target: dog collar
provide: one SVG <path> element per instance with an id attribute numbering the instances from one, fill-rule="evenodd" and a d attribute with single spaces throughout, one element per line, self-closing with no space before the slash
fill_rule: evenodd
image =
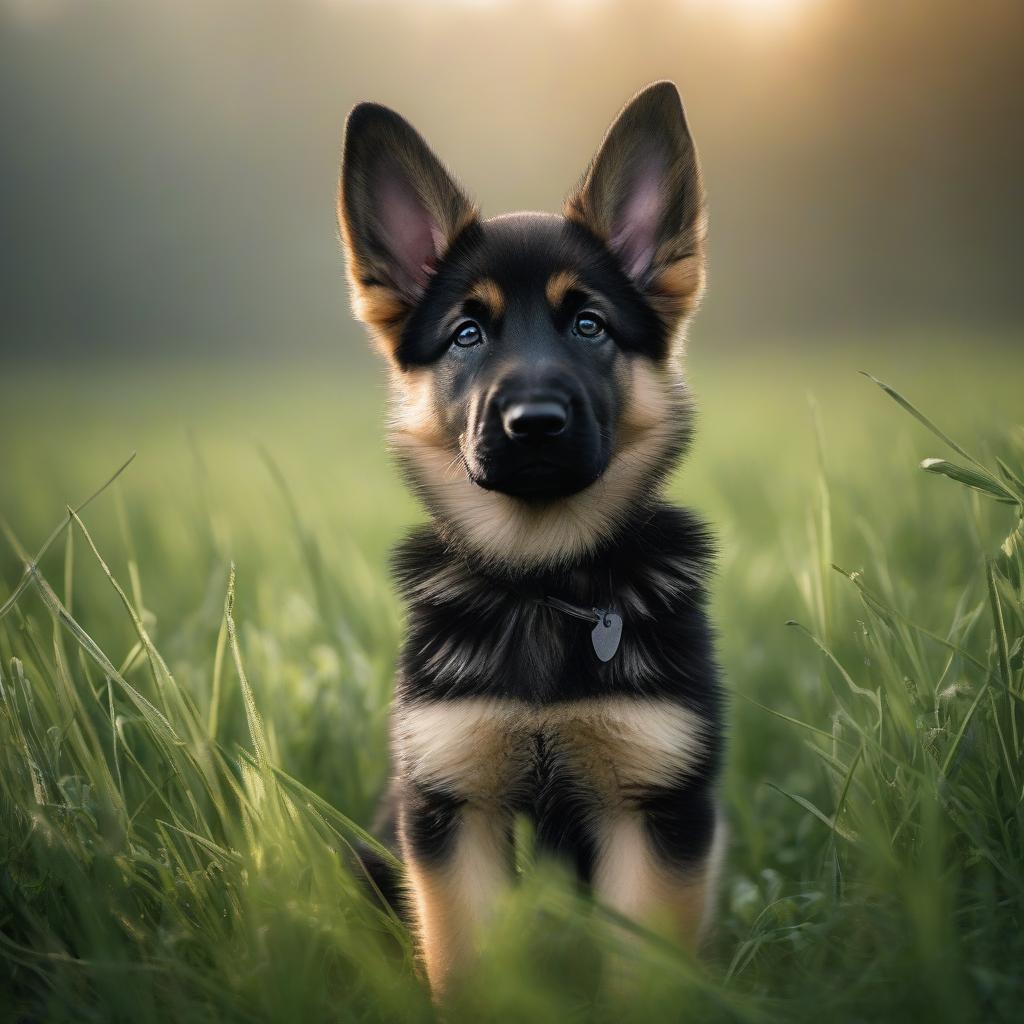
<path id="1" fill-rule="evenodd" d="M 550 596 L 546 596 L 540 600 L 545 605 L 568 615 L 595 624 L 590 636 L 593 648 L 599 660 L 606 663 L 614 657 L 620 645 L 623 628 L 623 618 L 611 609 L 593 607 L 588 609 Z"/>

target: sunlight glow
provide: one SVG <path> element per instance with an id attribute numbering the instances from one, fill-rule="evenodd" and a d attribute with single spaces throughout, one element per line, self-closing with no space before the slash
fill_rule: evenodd
<path id="1" fill-rule="evenodd" d="M 814 0 L 678 0 L 682 6 L 706 10 L 715 9 L 720 13 L 737 15 L 759 21 L 788 18 L 811 6 Z M 584 12 L 589 8 L 614 5 L 615 0 L 554 0 L 551 6 L 564 12 Z M 454 7 L 479 8 L 514 6 L 515 0 L 434 0 L 436 4 Z M 372 3 L 374 0 L 320 0 L 331 5 L 345 5 L 355 3 Z"/>
<path id="2" fill-rule="evenodd" d="M 757 21 L 788 20 L 810 7 L 815 0 L 682 0 L 690 6 L 709 9 L 713 7 L 724 13 L 731 13 Z"/>

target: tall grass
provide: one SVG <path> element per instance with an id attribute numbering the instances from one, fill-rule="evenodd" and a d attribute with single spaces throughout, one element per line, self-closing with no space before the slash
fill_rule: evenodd
<path id="1" fill-rule="evenodd" d="M 28 553 L 8 528 L 23 575 L 0 612 L 0 1015 L 10 1020 L 433 1020 L 405 928 L 369 895 L 350 857 L 387 775 L 384 721 L 400 621 L 385 582 L 350 557 L 331 559 L 281 473 L 268 457 L 293 543 L 307 572 L 303 598 L 261 589 L 254 565 L 235 571 L 214 517 L 197 515 L 190 527 L 202 540 L 207 578 L 195 581 L 194 610 L 173 623 L 158 621 L 146 603 L 137 539 L 119 502 L 120 544 L 112 559 L 96 545 L 86 520 L 109 516 L 116 483 L 94 504 L 67 512 L 48 552 Z M 473 979 L 449 1010 L 450 1020 L 579 1020 L 1012 1019 L 1024 1002 L 1024 436 L 1002 437 L 998 456 L 974 457 L 892 389 L 882 385 L 950 454 L 923 467 L 965 491 L 960 524 L 931 518 L 927 505 L 900 524 L 858 520 L 861 568 L 835 567 L 834 523 L 857 516 L 855 499 L 834 493 L 826 438 L 820 436 L 818 481 L 794 506 L 806 509 L 804 540 L 787 554 L 798 588 L 790 637 L 762 649 L 764 684 L 755 693 L 737 681 L 727 801 L 733 824 L 733 853 L 722 893 L 719 931 L 703 964 L 588 903 L 555 866 L 534 860 L 525 834 L 518 857 L 522 884 L 509 899 Z M 777 608 L 759 610 L 755 584 L 765 566 L 736 564 L 727 551 L 724 572 L 746 580 L 749 635 L 727 641 L 751 649 Z M 602 985 L 601 962 L 613 950 L 632 960 L 635 983 L 620 991 Z M 111 639 L 102 645 L 86 629 L 92 622 Z"/>

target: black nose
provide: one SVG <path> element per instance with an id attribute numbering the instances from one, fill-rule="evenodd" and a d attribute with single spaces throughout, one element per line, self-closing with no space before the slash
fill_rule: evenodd
<path id="1" fill-rule="evenodd" d="M 512 439 L 527 442 L 535 442 L 560 435 L 566 429 L 569 419 L 569 408 L 567 403 L 555 400 L 519 402 L 511 405 L 504 411 L 502 419 L 506 434 Z"/>

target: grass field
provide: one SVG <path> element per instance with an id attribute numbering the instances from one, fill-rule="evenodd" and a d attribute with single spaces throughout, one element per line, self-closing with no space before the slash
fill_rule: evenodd
<path id="1" fill-rule="evenodd" d="M 348 869 L 348 845 L 360 836 L 386 777 L 386 708 L 401 619 L 386 577 L 386 550 L 419 514 L 382 452 L 382 375 L 341 361 L 299 367 L 253 366 L 21 369 L 0 382 L 0 511 L 9 525 L 0 570 L 0 1019 L 89 1021 L 428 1020 L 434 1016 L 403 927 L 368 900 Z M 450 1020 L 1017 1020 L 1024 1002 L 1024 539 L 1024 353 L 1008 344 L 892 338 L 871 344 L 694 353 L 690 372 L 701 410 L 698 443 L 670 491 L 714 522 L 721 549 L 714 608 L 731 698 L 731 745 L 725 794 L 733 837 L 716 934 L 701 965 L 581 900 L 554 866 L 534 860 L 525 832 L 517 855 L 522 879 L 473 978 L 446 1015 Z M 951 448 L 857 369 L 893 385 L 983 466 Z M 613 949 L 632 960 L 635 982 L 618 991 L 600 985 L 600 960 Z M 925 457 L 949 458 L 969 485 L 918 467 Z M 136 451 L 134 462 L 78 516 L 67 516 Z M 29 574 L 24 567 L 62 519 L 65 527 Z"/>

